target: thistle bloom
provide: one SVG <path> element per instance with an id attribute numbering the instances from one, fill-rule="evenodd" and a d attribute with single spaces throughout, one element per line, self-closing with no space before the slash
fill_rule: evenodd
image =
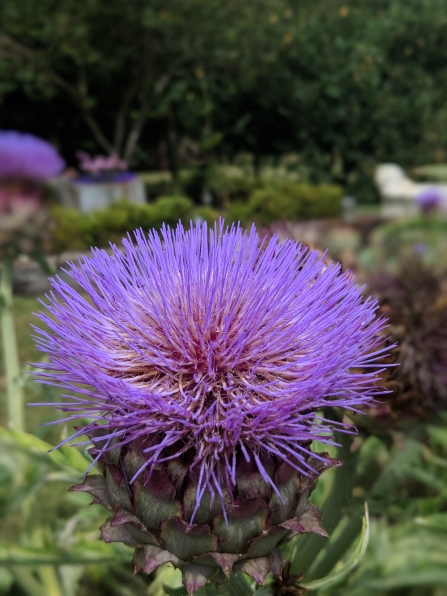
<path id="1" fill-rule="evenodd" d="M 439 208 L 444 199 L 444 193 L 439 189 L 435 187 L 428 187 L 428 188 L 421 190 L 417 195 L 415 200 L 418 206 L 423 213 L 430 213 L 435 210 Z"/>
<path id="2" fill-rule="evenodd" d="M 0 254 L 13 257 L 20 253 L 27 252 L 31 253 L 40 251 L 49 238 L 48 227 L 48 214 L 44 207 L 42 182 L 59 173 L 64 167 L 65 163 L 53 146 L 42 139 L 35 136 L 14 131 L 0 131 Z"/>
<path id="3" fill-rule="evenodd" d="M 89 298 L 77 293 L 61 279 L 54 280 L 46 314 L 40 314 L 50 331 L 39 331 L 38 347 L 49 355 L 40 381 L 56 384 L 74 396 L 57 407 L 69 413 L 67 420 L 86 414 L 91 420 L 73 436 L 88 434 L 93 444 L 92 455 L 102 463 L 103 476 L 90 476 L 74 490 L 87 490 L 116 515 L 102 529 L 105 541 L 120 540 L 137 547 L 136 566 L 148 572 L 164 561 L 183 566 L 184 582 L 191 594 L 211 577 L 226 577 L 234 564 L 261 582 L 270 569 L 279 574 L 277 546 L 299 532 L 310 531 L 323 534 L 316 508 L 307 501 L 310 488 L 323 469 L 341 462 L 310 452 L 310 442 L 317 439 L 330 444 L 334 422 L 317 417 L 317 411 L 329 405 L 354 410 L 372 401 L 380 391 L 377 383 L 384 320 L 376 317 L 376 301 L 364 300 L 351 275 L 341 273 L 339 265 L 325 263 L 320 255 L 290 240 L 280 243 L 275 236 L 263 244 L 254 227 L 248 233 L 237 227 L 225 228 L 223 221 L 211 231 L 202 223 L 187 231 L 180 225 L 144 235 L 141 231 L 123 241 L 124 252 L 113 246 L 113 255 L 97 249 L 77 267 L 71 264 L 70 274 Z"/>
<path id="4" fill-rule="evenodd" d="M 33 135 L 10 130 L 0 130 L 0 180 L 6 180 L 43 181 L 60 173 L 66 164 L 53 146 L 44 140 Z"/>

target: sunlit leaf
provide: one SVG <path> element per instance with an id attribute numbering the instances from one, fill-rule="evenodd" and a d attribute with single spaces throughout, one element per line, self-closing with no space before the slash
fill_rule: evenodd
<path id="1" fill-rule="evenodd" d="M 358 451 L 351 453 L 352 436 L 341 433 L 336 433 L 336 439 L 341 445 L 337 451 L 337 457 L 344 461 L 344 465 L 332 470 L 333 482 L 332 488 L 321 509 L 322 525 L 330 536 L 341 520 L 340 512 L 350 501 L 356 477 L 356 467 L 358 459 Z M 291 559 L 291 570 L 292 574 L 305 573 L 310 568 L 319 553 L 327 544 L 327 538 L 310 533 L 298 536 L 293 542 L 291 547 L 286 547 L 286 558 Z"/>
<path id="2" fill-rule="evenodd" d="M 4 428 L 0 428 L 0 443 L 4 442 L 11 444 L 16 447 L 27 451 L 32 455 L 39 456 L 52 462 L 58 466 L 69 470 L 80 475 L 89 467 L 90 461 L 77 449 L 64 446 L 57 450 L 51 451 L 52 445 L 37 437 L 31 434 Z"/>
<path id="3" fill-rule="evenodd" d="M 447 531 L 447 513 L 437 513 L 429 516 L 417 518 L 415 519 L 415 523 L 419 525 L 424 526 L 430 527 L 439 530 Z"/>
<path id="4" fill-rule="evenodd" d="M 172 588 L 169 586 L 165 584 L 163 584 L 163 588 L 165 592 L 168 596 L 188 596 L 188 593 L 185 587 L 181 586 L 176 588 Z"/>
<path id="5" fill-rule="evenodd" d="M 328 588 L 334 586 L 343 580 L 359 563 L 365 554 L 369 539 L 369 516 L 367 503 L 365 503 L 365 513 L 363 519 L 362 531 L 358 542 L 356 546 L 353 550 L 347 561 L 336 567 L 332 573 L 327 577 L 302 584 L 309 590 L 317 590 L 323 588 Z"/>
<path id="6" fill-rule="evenodd" d="M 117 561 L 126 561 L 130 558 L 128 553 L 122 553 L 117 549 L 98 543 L 97 548 L 93 545 L 83 545 L 66 552 L 49 548 L 41 548 L 25 547 L 14 543 L 6 542 L 0 542 L 0 565 L 43 565 L 50 564 L 54 565 L 71 564 L 82 564 L 99 563 Z"/>

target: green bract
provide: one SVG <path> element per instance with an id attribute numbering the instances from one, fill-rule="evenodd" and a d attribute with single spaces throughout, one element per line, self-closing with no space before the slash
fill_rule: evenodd
<path id="1" fill-rule="evenodd" d="M 308 499 L 320 474 L 327 468 L 342 464 L 341 460 L 329 459 L 325 462 L 310 456 L 308 464 L 318 472 L 310 476 L 301 475 L 289 465 L 266 455 L 261 462 L 275 482 L 283 497 L 283 503 L 269 484 L 263 480 L 254 462 L 239 461 L 241 473 L 232 495 L 225 493 L 225 520 L 220 499 L 211 500 L 207 494 L 203 497 L 193 524 L 188 523 L 196 504 L 198 476 L 190 467 L 186 457 L 176 458 L 156 467 L 150 476 L 148 472 L 142 473 L 132 485 L 127 482 L 145 462 L 141 442 L 136 442 L 103 454 L 100 461 L 101 474 L 88 476 L 83 483 L 74 486 L 71 490 L 88 492 L 94 496 L 94 503 L 100 503 L 113 514 L 100 529 L 104 542 L 122 542 L 135 549 L 134 562 L 136 570 L 149 573 L 163 563 L 170 562 L 182 570 L 184 584 L 191 595 L 210 580 L 217 584 L 226 582 L 232 571 L 242 570 L 262 585 L 269 571 L 280 575 L 284 562 L 278 547 L 298 534 L 309 532 L 328 536 L 322 526 L 318 510 Z"/>

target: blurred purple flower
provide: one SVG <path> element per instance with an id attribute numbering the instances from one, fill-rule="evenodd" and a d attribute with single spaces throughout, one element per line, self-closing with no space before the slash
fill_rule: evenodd
<path id="1" fill-rule="evenodd" d="M 53 146 L 44 140 L 31 134 L 23 133 L 11 130 L 0 130 L 0 181 L 5 180 L 38 181 L 43 181 L 60 173 L 65 166 L 65 162 Z"/>
<path id="2" fill-rule="evenodd" d="M 415 255 L 421 256 L 427 253 L 428 249 L 428 247 L 426 243 L 420 242 L 416 242 L 418 243 L 413 244 L 413 251 Z"/>
<path id="3" fill-rule="evenodd" d="M 119 159 L 118 155 L 103 156 L 99 155 L 92 157 L 87 153 L 79 150 L 76 155 L 80 161 L 80 168 L 84 171 L 96 176 L 109 172 L 114 172 L 127 169 L 128 165 L 126 161 Z"/>
<path id="4" fill-rule="evenodd" d="M 186 232 L 180 223 L 175 230 L 165 227 L 161 233 L 136 231 L 135 240 L 123 239 L 124 254 L 114 245 L 112 255 L 94 248 L 92 258 L 83 258 L 79 268 L 72 263 L 69 274 L 82 287 L 82 295 L 61 279 L 52 280 L 53 292 L 48 297 L 48 314 L 40 312 L 40 319 L 48 326 L 49 332 L 38 329 L 37 345 L 49 358 L 38 377 L 41 382 L 57 385 L 74 396 L 55 406 L 69 414 L 66 421 L 84 415 L 91 419 L 74 436 L 88 434 L 97 447 L 98 459 L 106 452 L 142 439 L 147 460 L 129 481 L 133 482 L 146 468 L 151 474 L 155 467 L 187 452 L 192 453 L 190 466 L 199 472 L 196 510 L 205 491 L 220 495 L 235 484 L 237 453 L 254 460 L 264 480 L 274 486 L 261 462 L 264 453 L 279 457 L 304 474 L 313 473 L 308 463 L 309 442 L 316 439 L 330 444 L 335 422 L 318 417 L 315 412 L 328 405 L 355 411 L 382 392 L 377 382 L 384 337 L 380 335 L 387 322 L 376 317 L 377 303 L 371 299 L 364 300 L 351 275 L 341 273 L 340 264 L 326 264 L 320 254 L 290 240 L 280 243 L 276 237 L 262 242 L 254 227 L 248 234 L 238 227 L 225 228 L 223 221 L 210 231 L 203 223 Z M 101 424 L 101 437 L 94 431 Z M 343 424 L 341 430 L 353 429 Z"/>
<path id="5" fill-rule="evenodd" d="M 420 191 L 416 196 L 416 202 L 418 206 L 423 213 L 429 213 L 435 210 L 439 207 L 442 202 L 444 197 L 444 193 L 439 189 L 435 187 L 430 187 Z"/>

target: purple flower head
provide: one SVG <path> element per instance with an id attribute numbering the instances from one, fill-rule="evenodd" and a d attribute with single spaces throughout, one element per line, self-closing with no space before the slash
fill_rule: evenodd
<path id="1" fill-rule="evenodd" d="M 44 140 L 33 135 L 10 130 L 0 130 L 0 180 L 17 179 L 29 181 L 42 181 L 60 173 L 65 166 L 65 162 L 53 146 Z"/>
<path id="2" fill-rule="evenodd" d="M 430 187 L 420 191 L 416 197 L 416 202 L 418 206 L 423 213 L 429 213 L 435 210 L 439 207 L 443 200 L 443 192 L 439 189 L 435 187 Z"/>
<path id="3" fill-rule="evenodd" d="M 225 227 L 223 220 L 211 230 L 199 223 L 187 232 L 180 223 L 175 230 L 165 226 L 160 235 L 154 231 L 123 240 L 124 252 L 113 246 L 113 255 L 94 248 L 92 258 L 84 258 L 78 268 L 72 264 L 69 273 L 87 295 L 81 295 L 61 279 L 53 280 L 53 291 L 48 297 L 48 314 L 40 313 L 40 318 L 49 326 L 49 333 L 39 330 L 38 347 L 49 355 L 39 380 L 62 387 L 74 396 L 56 406 L 68 413 L 67 421 L 85 414 L 92 419 L 73 436 L 89 434 L 101 453 L 137 439 L 144 441 L 147 460 L 135 476 L 181 454 L 191 452 L 191 465 L 199 475 L 197 507 L 206 489 L 222 498 L 223 490 L 233 485 L 238 474 L 237 457 L 253 458 L 263 478 L 277 490 L 262 465 L 259 454 L 272 453 L 306 474 L 310 471 L 306 461 L 310 441 L 317 439 L 330 444 L 333 422 L 317 417 L 316 412 L 326 406 L 338 406 L 353 410 L 372 401 L 381 390 L 376 383 L 383 353 L 381 331 L 387 323 L 376 316 L 377 304 L 372 299 L 364 300 L 351 275 L 342 273 L 338 264 L 326 264 L 320 254 L 287 239 L 281 244 L 275 236 L 262 242 L 254 227 L 247 233 L 238 226 Z M 102 437 L 94 438 L 98 423 L 102 425 Z"/>

